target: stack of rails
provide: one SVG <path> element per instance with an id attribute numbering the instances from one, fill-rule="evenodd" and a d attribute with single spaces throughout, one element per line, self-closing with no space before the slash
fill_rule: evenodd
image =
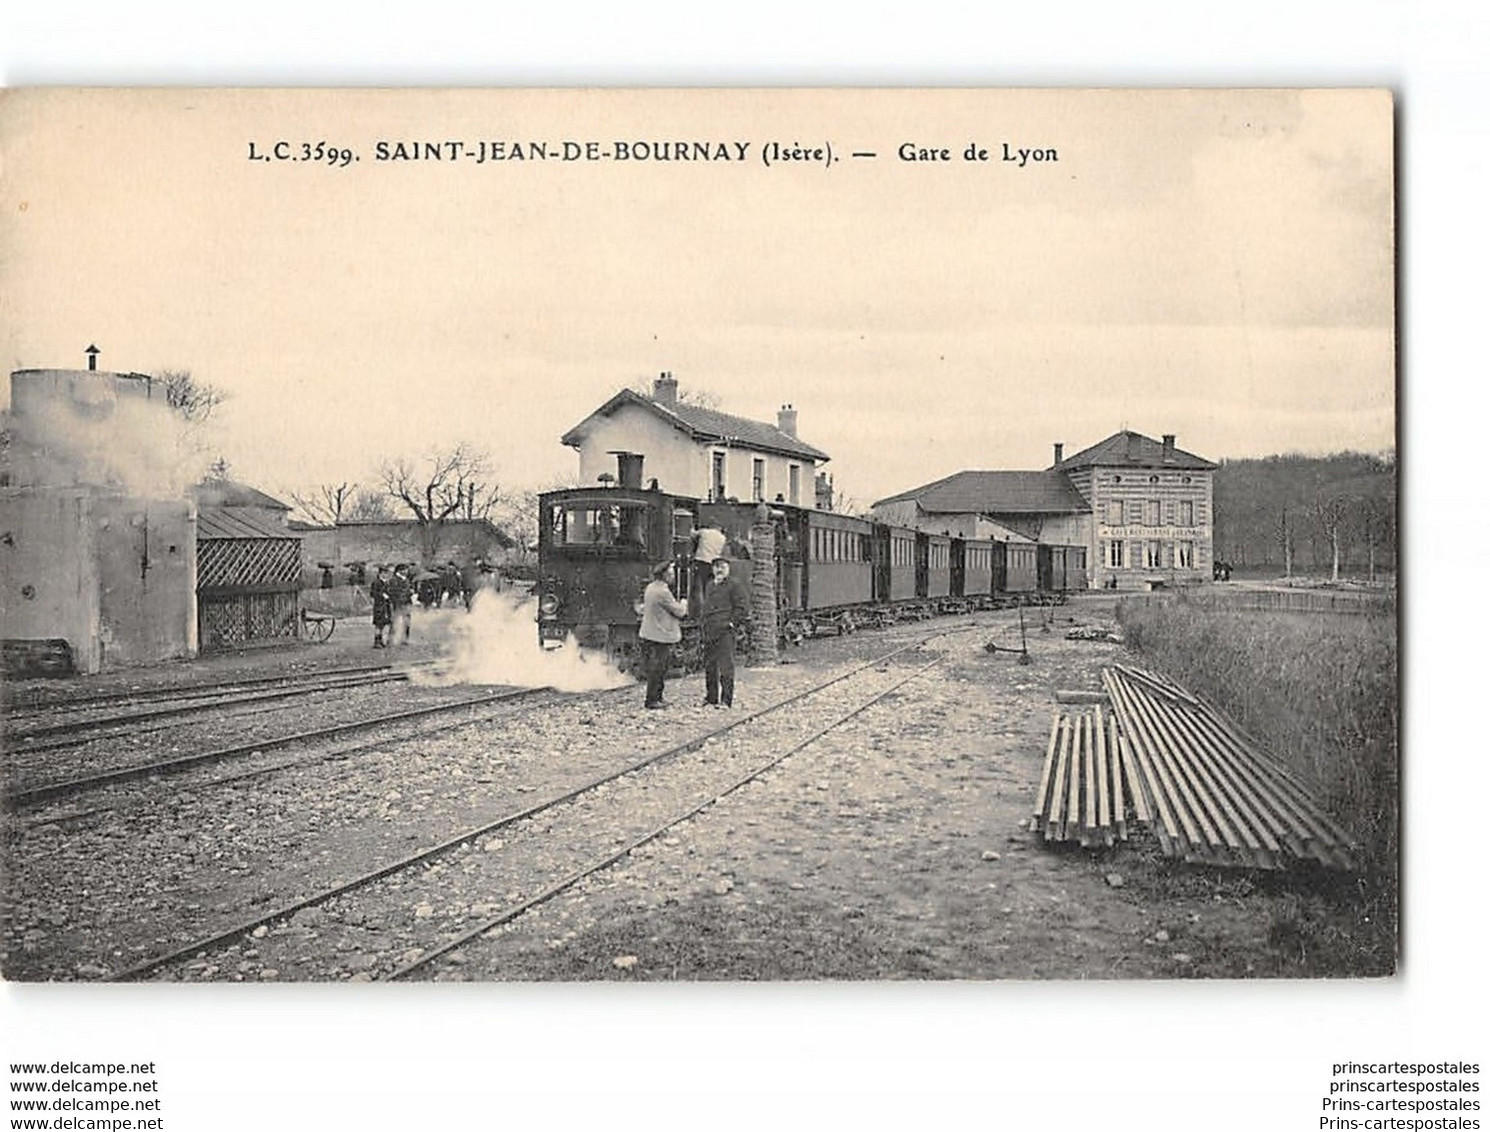
<path id="1" fill-rule="evenodd" d="M 1096 706 L 1092 712 L 1080 712 L 1063 717 L 1058 710 L 1053 714 L 1051 732 L 1034 814 L 1034 828 L 1050 841 L 1078 841 L 1084 846 L 1109 846 L 1128 837 L 1127 816 L 1129 800 L 1139 821 L 1149 821 L 1146 800 L 1136 789 L 1137 779 L 1127 746 L 1117 731 L 1117 722 Z"/>
<path id="2" fill-rule="evenodd" d="M 1352 841 L 1284 767 L 1266 755 L 1219 712 L 1168 679 L 1120 664 L 1101 673 L 1114 713 L 1105 720 L 1101 708 L 1063 718 L 1056 712 L 1037 798 L 1034 826 L 1050 841 L 1077 841 L 1088 847 L 1127 839 L 1126 808 L 1129 804 L 1136 819 L 1154 830 L 1164 855 L 1196 863 L 1280 869 L 1304 860 L 1347 871 L 1355 866 Z"/>

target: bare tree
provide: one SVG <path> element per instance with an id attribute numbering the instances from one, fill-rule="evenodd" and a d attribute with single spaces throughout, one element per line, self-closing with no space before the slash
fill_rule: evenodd
<path id="1" fill-rule="evenodd" d="M 163 370 L 154 377 L 163 385 L 166 403 L 182 418 L 191 423 L 204 423 L 225 399 L 225 394 L 209 384 L 198 381 L 188 370 Z"/>
<path id="2" fill-rule="evenodd" d="M 1338 582 L 1340 577 L 1341 549 L 1351 515 L 1351 500 L 1347 497 L 1330 492 L 1317 495 L 1312 504 L 1313 513 L 1322 534 L 1329 544 L 1331 555 L 1331 582 Z"/>
<path id="3" fill-rule="evenodd" d="M 1275 521 L 1274 536 L 1282 552 L 1286 578 L 1292 578 L 1295 529 L 1287 504 L 1284 504 L 1280 510 Z"/>
<path id="4" fill-rule="evenodd" d="M 421 540 L 426 562 L 435 556 L 439 528 L 450 519 L 486 518 L 482 511 L 488 511 L 495 505 L 496 487 L 490 480 L 489 456 L 462 442 L 450 451 L 435 451 L 418 463 L 402 457 L 382 465 L 379 471 L 381 482 L 388 495 L 408 508 L 421 528 Z"/>
<path id="5" fill-rule="evenodd" d="M 343 522 L 369 522 L 392 521 L 395 517 L 389 496 L 381 491 L 363 488 L 359 488 L 351 499 L 345 506 L 338 521 Z"/>
<path id="6" fill-rule="evenodd" d="M 304 493 L 291 491 L 291 498 L 298 507 L 315 522 L 325 525 L 334 525 L 341 522 L 357 488 L 357 484 L 344 481 L 336 484 L 321 484 Z"/>

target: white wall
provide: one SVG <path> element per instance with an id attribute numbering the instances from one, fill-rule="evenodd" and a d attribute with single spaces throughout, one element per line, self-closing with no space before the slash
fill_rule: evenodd
<path id="1" fill-rule="evenodd" d="M 751 499 L 754 458 L 766 460 L 765 498 L 770 501 L 778 493 L 790 500 L 789 466 L 799 465 L 799 504 L 811 507 L 814 462 L 742 448 L 696 442 L 689 435 L 636 404 L 624 404 L 610 416 L 594 422 L 580 448 L 579 485 L 593 485 L 602 473 L 617 475 L 616 451 L 640 452 L 644 457 L 642 484 L 656 477 L 661 489 L 676 494 L 703 497 L 710 491 L 711 452 L 725 452 L 726 494 L 744 500 Z"/>

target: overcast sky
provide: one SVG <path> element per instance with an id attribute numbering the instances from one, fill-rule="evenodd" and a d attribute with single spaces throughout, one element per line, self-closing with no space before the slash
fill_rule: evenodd
<path id="1" fill-rule="evenodd" d="M 3 117 L 12 308 L 2 348 L 10 368 L 83 367 L 85 346 L 97 343 L 105 370 L 185 369 L 228 394 L 213 441 L 240 477 L 278 493 L 344 479 L 367 481 L 378 460 L 468 441 L 492 451 L 504 482 L 532 487 L 574 477 L 578 460 L 557 438 L 619 388 L 667 371 L 733 413 L 769 421 L 784 401 L 797 406 L 801 436 L 829 452 L 838 489 L 861 503 L 967 468 L 1043 468 L 1057 440 L 1071 453 L 1122 428 L 1177 434 L 1180 447 L 1208 458 L 1392 447 L 1394 434 L 1392 102 L 1385 92 L 693 91 L 685 92 L 29 92 L 11 95 Z M 378 140 L 614 144 L 618 141 L 749 143 L 744 162 L 376 161 Z M 247 160 L 283 140 L 352 148 L 353 165 Z M 761 149 L 768 141 L 832 147 L 838 161 L 764 166 Z M 901 144 L 951 150 L 951 161 L 901 161 Z M 1001 161 L 1008 149 L 1055 150 L 1055 161 Z M 988 162 L 962 160 L 970 142 L 989 151 Z"/>

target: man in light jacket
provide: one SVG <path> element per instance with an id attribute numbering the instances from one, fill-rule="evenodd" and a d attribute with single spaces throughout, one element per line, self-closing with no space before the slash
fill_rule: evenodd
<path id="1" fill-rule="evenodd" d="M 642 618 L 639 632 L 642 670 L 647 680 L 645 709 L 663 708 L 663 690 L 672 647 L 681 640 L 681 622 L 688 612 L 687 606 L 675 598 L 671 588 L 677 575 L 672 561 L 657 563 L 652 570 L 652 580 L 644 590 Z"/>

